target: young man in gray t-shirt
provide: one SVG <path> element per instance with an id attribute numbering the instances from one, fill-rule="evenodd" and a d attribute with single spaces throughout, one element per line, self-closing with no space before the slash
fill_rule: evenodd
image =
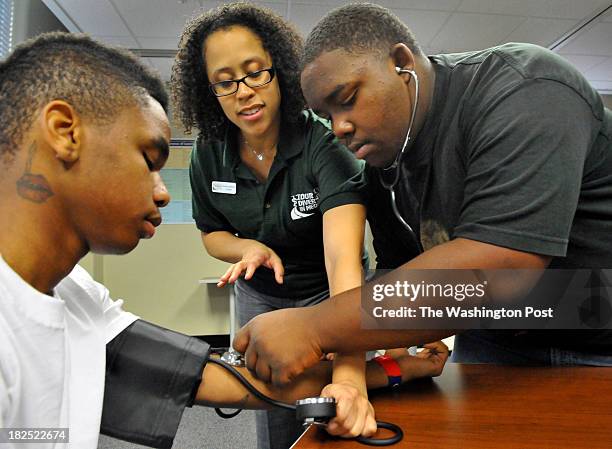
<path id="1" fill-rule="evenodd" d="M 307 103 L 316 113 L 331 120 L 334 132 L 356 155 L 372 166 L 371 199 L 368 206 L 377 252 L 387 269 L 402 265 L 406 269 L 479 269 L 612 268 L 612 113 L 603 107 L 600 96 L 570 64 L 546 49 L 526 44 L 510 44 L 471 53 L 425 57 L 408 28 L 386 9 L 369 3 L 339 7 L 320 20 L 307 39 L 301 81 Z M 234 347 L 247 353 L 247 361 L 274 380 L 283 382 L 314 362 L 321 352 L 416 344 L 450 335 L 452 331 L 386 330 L 360 330 L 360 292 L 356 289 L 306 311 L 276 313 L 256 319 L 239 333 Z M 612 330 L 596 331 L 532 332 L 465 331 L 457 336 L 454 353 L 456 361 L 561 364 L 570 363 L 612 365 Z M 395 206 L 390 202 L 390 194 L 378 182 L 395 191 Z M 332 324 L 328 316 L 344 316 Z M 517 279 L 516 289 L 526 287 Z"/>

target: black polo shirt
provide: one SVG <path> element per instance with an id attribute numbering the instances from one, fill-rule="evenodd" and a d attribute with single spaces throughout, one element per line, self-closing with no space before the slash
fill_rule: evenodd
<path id="1" fill-rule="evenodd" d="M 364 164 L 356 159 L 346 148 L 339 144 L 325 123 L 310 111 L 305 111 L 297 131 L 281 133 L 275 157 L 266 182 L 261 184 L 239 158 L 235 128 L 224 141 L 206 142 L 197 139 L 191 156 L 190 177 L 193 196 L 193 215 L 197 226 L 202 232 L 228 231 L 242 238 L 257 240 L 273 249 L 282 260 L 285 268 L 284 285 L 277 284 L 272 270 L 260 266 L 249 284 L 258 291 L 269 295 L 299 299 L 308 297 L 328 289 L 324 258 L 322 215 L 328 210 L 346 204 L 365 204 L 365 187 Z"/>

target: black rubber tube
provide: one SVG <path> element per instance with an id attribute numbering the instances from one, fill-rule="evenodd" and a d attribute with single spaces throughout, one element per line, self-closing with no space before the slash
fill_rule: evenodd
<path id="1" fill-rule="evenodd" d="M 356 437 L 355 440 L 365 445 L 376 446 L 389 446 L 397 443 L 403 439 L 403 433 L 402 429 L 398 426 L 392 423 L 381 421 L 376 421 L 378 428 L 383 428 L 391 431 L 395 433 L 394 437 L 380 439 L 376 438 L 366 437 Z"/>

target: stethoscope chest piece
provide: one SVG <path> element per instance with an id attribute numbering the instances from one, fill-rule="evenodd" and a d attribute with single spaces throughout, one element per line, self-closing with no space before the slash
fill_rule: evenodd
<path id="1" fill-rule="evenodd" d="M 313 397 L 296 401 L 296 419 L 305 426 L 314 425 L 323 427 L 327 426 L 328 422 L 336 416 L 336 402 L 334 398 L 326 397 Z M 375 446 L 387 446 L 395 444 L 402 440 L 403 436 L 403 432 L 399 426 L 387 422 L 377 421 L 377 427 L 389 430 L 394 434 L 389 438 L 371 438 L 360 436 L 355 438 L 356 441 L 366 445 Z"/>
<path id="2" fill-rule="evenodd" d="M 334 418 L 336 415 L 336 402 L 334 398 L 326 397 L 314 397 L 296 401 L 296 420 L 306 426 L 313 424 L 321 426 L 326 426 L 330 419 Z"/>
<path id="3" fill-rule="evenodd" d="M 232 366 L 239 367 L 244 367 L 245 365 L 244 358 L 242 354 L 236 351 L 232 348 L 230 348 L 221 355 L 221 360 L 228 364 Z"/>

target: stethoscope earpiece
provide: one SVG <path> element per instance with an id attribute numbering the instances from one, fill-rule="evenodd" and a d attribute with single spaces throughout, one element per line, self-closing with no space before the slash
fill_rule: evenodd
<path id="1" fill-rule="evenodd" d="M 407 69 L 403 69 L 397 66 L 396 65 L 395 70 L 398 75 L 405 73 L 409 73 L 412 77 L 416 78 L 417 77 L 416 73 L 412 70 Z"/>
<path id="2" fill-rule="evenodd" d="M 396 66 L 395 70 L 397 74 L 408 73 L 415 81 L 415 96 L 409 125 L 401 150 L 397 155 L 393 163 L 387 167 L 383 168 L 383 170 L 397 169 L 408 143 L 411 139 L 411 130 L 415 119 L 419 96 L 419 80 L 417 74 L 413 70 L 405 69 Z M 390 191 L 394 188 L 398 181 L 399 177 L 399 168 L 395 174 L 394 181 L 390 184 L 385 183 L 381 177 L 381 182 L 384 188 Z"/>

